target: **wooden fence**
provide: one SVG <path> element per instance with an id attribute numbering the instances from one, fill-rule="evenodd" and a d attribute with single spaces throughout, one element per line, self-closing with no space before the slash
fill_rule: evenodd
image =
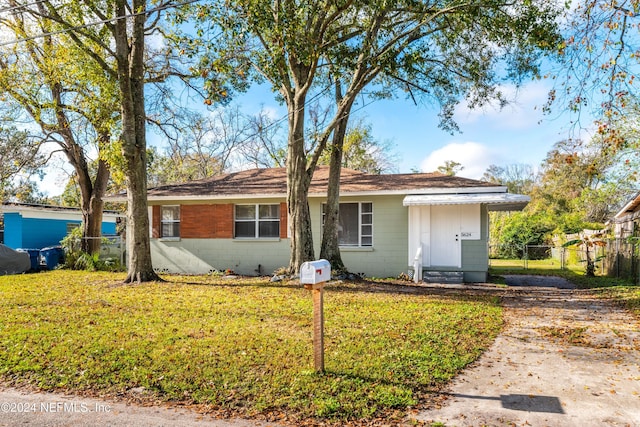
<path id="1" fill-rule="evenodd" d="M 620 278 L 631 281 L 636 284 L 640 284 L 640 243 L 624 239 L 610 239 L 607 243 L 604 262 L 604 266 L 607 276 L 612 277 Z"/>

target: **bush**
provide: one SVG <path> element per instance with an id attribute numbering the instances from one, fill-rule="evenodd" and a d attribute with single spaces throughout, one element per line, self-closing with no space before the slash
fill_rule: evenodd
<path id="1" fill-rule="evenodd" d="M 74 270 L 97 271 L 106 271 L 113 272 L 124 271 L 124 267 L 118 258 L 101 258 L 99 253 L 90 254 L 85 252 L 80 249 L 80 244 L 82 237 L 82 231 L 79 226 L 69 233 L 61 242 L 61 244 L 65 252 L 65 260 L 63 268 Z"/>
<path id="2" fill-rule="evenodd" d="M 556 228 L 553 222 L 547 215 L 541 214 L 533 214 L 526 212 L 518 212 L 508 215 L 502 215 L 495 218 L 492 222 L 492 233 L 496 237 L 491 245 L 498 248 L 493 254 L 500 258 L 515 258 L 519 259 L 524 257 L 524 247 L 528 245 L 549 245 L 552 231 Z"/>

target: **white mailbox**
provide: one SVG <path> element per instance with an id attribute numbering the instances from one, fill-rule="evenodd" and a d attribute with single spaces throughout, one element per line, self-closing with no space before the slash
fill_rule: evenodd
<path id="1" fill-rule="evenodd" d="M 303 263 L 300 268 L 300 284 L 316 284 L 329 281 L 331 277 L 331 268 L 330 263 L 326 260 L 323 259 L 315 261 L 311 261 Z"/>

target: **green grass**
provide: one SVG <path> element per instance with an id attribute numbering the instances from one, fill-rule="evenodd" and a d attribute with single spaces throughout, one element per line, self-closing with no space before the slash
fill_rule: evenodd
<path id="1" fill-rule="evenodd" d="M 636 286 L 626 286 L 616 286 L 598 290 L 603 297 L 613 299 L 629 310 L 640 320 L 640 287 Z"/>
<path id="2" fill-rule="evenodd" d="M 552 264 L 551 260 L 532 260 L 528 261 L 528 268 L 524 269 L 522 260 L 498 260 L 492 259 L 489 271 L 490 275 L 494 277 L 499 277 L 504 275 L 519 274 L 532 275 L 555 276 L 566 278 L 580 288 L 587 289 L 626 285 L 630 284 L 625 280 L 598 275 L 591 277 L 585 276 L 584 264 L 573 264 L 564 269 L 560 269 L 559 263 Z"/>
<path id="3" fill-rule="evenodd" d="M 498 269 L 525 269 L 525 260 L 519 259 L 490 259 L 490 267 Z M 560 261 L 553 259 L 546 259 L 542 260 L 526 260 L 526 264 L 527 268 L 543 269 L 544 270 L 558 270 L 562 267 Z M 567 267 L 573 270 L 584 269 L 584 266 L 577 264 L 572 264 Z"/>
<path id="4" fill-rule="evenodd" d="M 263 279 L 228 280 L 211 277 L 167 277 L 168 282 L 121 286 L 122 274 L 57 271 L 38 274 L 0 277 L 0 379 L 15 384 L 29 385 L 44 389 L 116 396 L 144 388 L 147 399 L 197 404 L 247 417 L 265 412 L 284 413 L 295 419 L 316 418 L 333 420 L 364 419 L 378 416 L 403 415 L 408 408 L 416 405 L 480 355 L 492 342 L 501 328 L 501 309 L 496 299 L 442 297 L 384 292 L 368 292 L 355 285 L 328 286 L 325 295 L 325 375 L 312 370 L 312 306 L 310 292 L 293 285 L 273 285 Z"/>

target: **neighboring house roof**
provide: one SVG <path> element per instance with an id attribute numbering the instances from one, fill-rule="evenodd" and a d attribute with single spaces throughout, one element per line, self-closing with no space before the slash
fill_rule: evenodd
<path id="1" fill-rule="evenodd" d="M 439 173 L 423 173 L 372 175 L 350 169 L 343 168 L 341 174 L 340 195 L 422 194 L 462 194 L 485 193 L 506 193 L 506 187 L 496 185 L 491 183 L 455 176 L 449 176 Z M 180 184 L 160 186 L 148 190 L 148 199 L 152 201 L 191 199 L 229 198 L 284 197 L 287 191 L 286 168 L 271 168 L 269 169 L 255 169 L 225 174 L 201 180 Z M 309 197 L 326 196 L 329 174 L 328 166 L 319 166 L 315 172 L 309 190 Z M 113 200 L 124 199 L 123 194 L 112 198 Z"/>
<path id="2" fill-rule="evenodd" d="M 48 205 L 24 203 L 12 202 L 2 202 L 2 206 L 0 209 L 3 213 L 10 213 L 14 212 L 23 213 L 45 213 L 49 212 L 58 215 L 62 214 L 75 215 L 83 215 L 79 208 Z M 125 216 L 117 211 L 104 211 L 102 215 L 106 218 L 115 218 Z"/>
<path id="3" fill-rule="evenodd" d="M 621 219 L 633 213 L 638 211 L 640 206 L 640 192 L 638 192 L 614 217 L 616 219 Z"/>

